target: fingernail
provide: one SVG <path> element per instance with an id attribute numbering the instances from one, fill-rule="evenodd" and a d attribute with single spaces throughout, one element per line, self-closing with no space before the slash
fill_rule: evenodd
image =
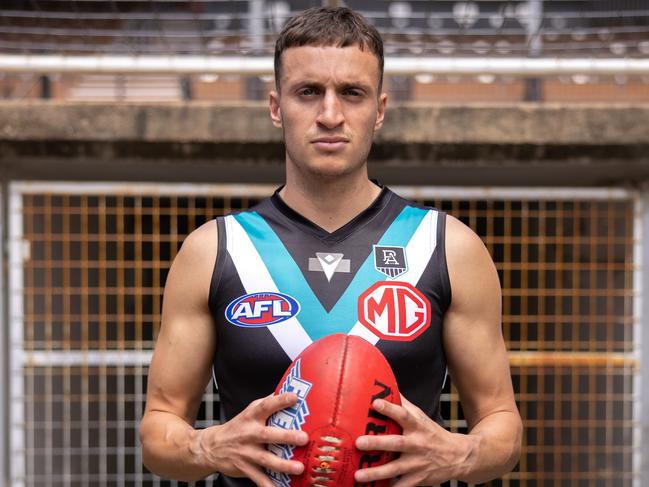
<path id="1" fill-rule="evenodd" d="M 356 442 L 357 447 L 361 449 L 363 449 L 367 447 L 368 446 L 368 442 L 367 439 L 363 438 L 358 438 Z"/>
<path id="2" fill-rule="evenodd" d="M 374 401 L 373 405 L 374 409 L 379 410 L 379 411 L 384 409 L 385 408 L 385 404 L 383 400 L 378 399 Z"/>
<path id="3" fill-rule="evenodd" d="M 354 476 L 356 481 L 356 482 L 361 483 L 365 481 L 365 476 L 361 471 L 357 471 Z"/>
<path id="4" fill-rule="evenodd" d="M 293 463 L 292 466 L 291 471 L 292 469 L 292 473 L 298 475 L 302 473 L 304 469 L 304 466 L 300 463 Z"/>
<path id="5" fill-rule="evenodd" d="M 308 442 L 308 436 L 306 433 L 302 432 L 297 434 L 297 441 L 300 443 L 304 443 Z"/>

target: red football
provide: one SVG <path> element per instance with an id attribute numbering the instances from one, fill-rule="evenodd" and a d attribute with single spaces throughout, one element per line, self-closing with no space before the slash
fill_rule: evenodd
<path id="1" fill-rule="evenodd" d="M 309 441 L 307 445 L 299 447 L 287 445 L 269 445 L 269 449 L 280 457 L 301 461 L 306 468 L 299 477 L 268 471 L 275 484 L 284 487 L 320 486 L 325 487 L 345 487 L 354 485 L 354 474 L 356 470 L 384 464 L 396 458 L 396 454 L 389 452 L 363 452 L 355 448 L 355 438 L 367 434 L 401 434 L 402 430 L 397 423 L 374 410 L 370 405 L 378 397 L 397 404 L 401 404 L 397 383 L 390 365 L 378 349 L 362 338 L 340 334 L 334 334 L 321 339 L 308 346 L 293 362 L 277 386 L 275 393 L 292 392 L 298 394 L 298 402 L 294 407 L 285 409 L 271 416 L 268 421 L 269 425 L 289 429 L 300 429 L 308 433 Z M 375 486 L 389 486 L 390 480 L 375 482 Z"/>

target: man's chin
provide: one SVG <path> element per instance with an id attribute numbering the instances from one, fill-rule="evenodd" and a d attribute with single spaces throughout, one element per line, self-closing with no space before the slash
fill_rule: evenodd
<path id="1" fill-rule="evenodd" d="M 357 173 L 365 164 L 351 166 L 349 165 L 335 165 L 334 164 L 327 166 L 311 166 L 306 169 L 313 176 L 323 180 L 335 180 Z"/>
<path id="2" fill-rule="evenodd" d="M 317 178 L 322 180 L 337 179 L 345 177 L 359 172 L 365 170 L 366 162 L 364 159 L 360 161 L 356 160 L 352 161 L 343 154 L 332 154 L 328 155 L 318 154 L 308 154 L 304 159 L 298 158 L 287 157 L 287 163 L 293 166 L 295 170 L 306 177 Z"/>

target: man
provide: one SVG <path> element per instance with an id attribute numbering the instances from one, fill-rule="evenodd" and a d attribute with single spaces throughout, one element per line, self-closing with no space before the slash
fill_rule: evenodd
<path id="1" fill-rule="evenodd" d="M 399 458 L 383 466 L 356 471 L 359 484 L 392 477 L 398 486 L 433 485 L 453 478 L 475 483 L 498 477 L 514 467 L 520 451 L 521 423 L 514 399 L 505 347 L 500 328 L 500 287 L 493 263 L 479 238 L 456 219 L 406 201 L 368 179 L 367 160 L 374 132 L 383 124 L 387 96 L 382 92 L 383 50 L 379 34 L 364 18 L 345 8 L 313 8 L 290 20 L 277 40 L 275 58 L 276 91 L 270 93 L 270 116 L 275 126 L 283 130 L 286 149 L 286 184 L 272 197 L 251 210 L 207 223 L 187 237 L 171 268 L 165 290 L 162 324 L 149 374 L 147 406 L 141 426 L 144 464 L 159 475 L 191 481 L 219 472 L 220 484 L 274 486 L 266 470 L 297 475 L 305 468 L 299 462 L 272 455 L 265 446 L 270 443 L 302 445 L 308 441 L 306 433 L 265 426 L 270 415 L 297 402 L 295 394 L 270 394 L 293 358 L 312 341 L 336 331 L 364 336 L 384 353 L 394 369 L 404 399 L 401 407 L 377 399 L 372 407 L 403 425 L 403 436 L 360 436 L 356 444 L 359 449 L 399 451 Z M 447 368 L 460 394 L 470 434 L 452 434 L 440 426 L 439 400 Z M 193 428 L 201 396 L 213 373 L 219 386 L 223 423 L 199 431 Z"/>

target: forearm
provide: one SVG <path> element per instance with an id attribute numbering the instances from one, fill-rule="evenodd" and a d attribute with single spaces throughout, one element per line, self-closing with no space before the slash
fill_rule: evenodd
<path id="1" fill-rule="evenodd" d="M 458 480 L 475 484 L 489 481 L 499 477 L 511 471 L 519 460 L 522 432 L 522 426 L 520 417 L 517 412 L 507 411 L 501 411 L 486 417 L 477 424 L 466 437 L 468 448 L 468 454 L 459 471 Z"/>
<path id="2" fill-rule="evenodd" d="M 148 411 L 143 418 L 140 429 L 140 434 L 142 446 L 142 457 L 143 463 L 150 471 L 162 477 L 189 482 L 200 480 L 215 472 L 216 468 L 210 465 L 201 446 L 201 437 L 203 430 L 196 430 L 181 418 L 171 413 L 159 411 Z"/>

